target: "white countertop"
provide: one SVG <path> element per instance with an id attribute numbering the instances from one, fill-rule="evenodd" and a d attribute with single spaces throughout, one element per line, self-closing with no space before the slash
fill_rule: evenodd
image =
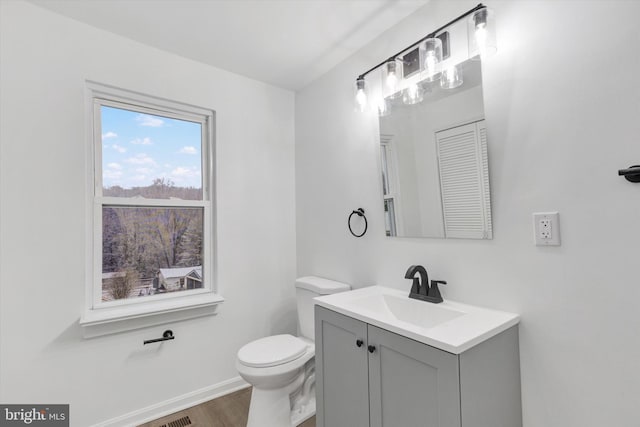
<path id="1" fill-rule="evenodd" d="M 455 354 L 459 354 L 511 327 L 519 323 L 520 315 L 460 303 L 448 300 L 438 304 L 408 298 L 408 292 L 380 286 L 372 286 L 351 291 L 322 296 L 315 298 L 315 303 L 323 307 L 437 348 Z"/>

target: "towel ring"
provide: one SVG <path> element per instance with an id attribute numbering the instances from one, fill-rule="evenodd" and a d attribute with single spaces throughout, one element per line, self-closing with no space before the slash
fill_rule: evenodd
<path id="1" fill-rule="evenodd" d="M 356 210 L 352 211 L 348 218 L 348 226 L 349 230 L 353 236 L 358 238 L 364 236 L 364 235 L 367 231 L 368 225 L 367 219 L 366 218 L 364 209 L 360 208 Z M 364 225 L 365 223 L 364 229 L 361 234 L 356 234 L 353 230 L 351 226 L 351 221 L 354 214 L 364 219 Z"/>

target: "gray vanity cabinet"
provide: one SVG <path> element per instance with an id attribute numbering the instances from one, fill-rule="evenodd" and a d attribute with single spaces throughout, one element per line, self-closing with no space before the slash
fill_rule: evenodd
<path id="1" fill-rule="evenodd" d="M 517 327 L 513 327 L 458 355 L 446 352 L 316 305 L 315 310 L 316 373 L 316 426 L 323 427 L 522 427 L 520 392 L 518 338 Z"/>
<path id="2" fill-rule="evenodd" d="M 399 426 L 398 420 L 402 420 L 402 427 L 426 426 L 431 427 L 460 427 L 459 377 L 457 356 L 373 326 L 368 325 L 368 342 L 376 348 L 369 356 L 370 427 L 386 427 Z"/>
<path id="3" fill-rule="evenodd" d="M 316 426 L 355 427 L 369 427 L 368 363 L 367 340 L 367 324 L 349 317 L 316 306 L 315 311 L 316 370 L 316 379 L 323 378 L 320 381 L 316 380 L 316 392 L 317 400 L 322 402 L 319 406 L 324 410 L 316 412 Z"/>

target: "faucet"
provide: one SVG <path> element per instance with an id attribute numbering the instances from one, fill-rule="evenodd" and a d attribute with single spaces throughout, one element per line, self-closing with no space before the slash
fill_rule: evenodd
<path id="1" fill-rule="evenodd" d="M 427 271 L 423 266 L 417 265 L 410 266 L 405 275 L 405 279 L 412 279 L 412 285 L 409 297 L 433 303 L 439 303 L 443 302 L 443 299 L 438 288 L 438 284 L 446 284 L 446 281 L 433 280 L 429 283 Z M 420 277 L 416 277 L 418 274 Z"/>

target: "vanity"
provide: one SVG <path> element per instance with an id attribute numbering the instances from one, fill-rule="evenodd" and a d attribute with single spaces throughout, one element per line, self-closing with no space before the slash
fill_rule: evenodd
<path id="1" fill-rule="evenodd" d="M 518 333 L 519 315 L 448 301 L 438 304 L 409 299 L 406 292 L 379 286 L 374 286 L 315 299 L 317 427 L 522 427 Z"/>

